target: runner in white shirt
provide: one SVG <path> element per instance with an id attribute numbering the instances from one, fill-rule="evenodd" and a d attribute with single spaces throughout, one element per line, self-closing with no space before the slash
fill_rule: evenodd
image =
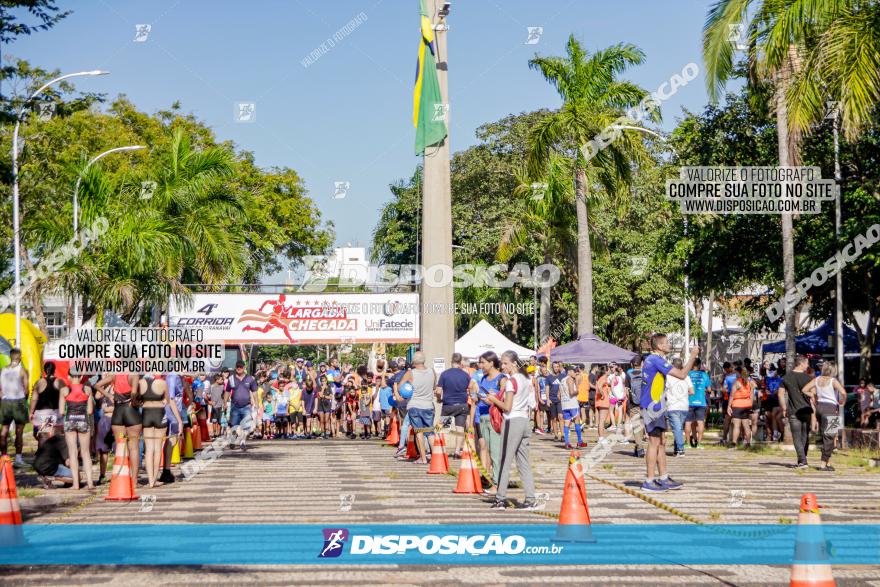
<path id="1" fill-rule="evenodd" d="M 578 441 L 577 447 L 582 448 L 588 446 L 583 442 L 582 429 L 580 418 L 580 412 L 578 398 L 578 389 L 574 366 L 569 366 L 567 369 L 567 376 L 563 381 L 559 389 L 559 393 L 564 422 L 563 435 L 566 449 L 574 448 L 569 440 L 570 434 L 570 423 L 574 423 Z"/>
<path id="2" fill-rule="evenodd" d="M 608 380 L 611 390 L 610 405 L 612 427 L 616 429 L 624 424 L 624 406 L 626 391 L 625 380 L 625 376 L 621 367 L 613 362 L 610 367 L 610 372 Z"/>
<path id="3" fill-rule="evenodd" d="M 487 395 L 488 402 L 501 410 L 504 418 L 501 434 L 502 446 L 496 498 L 491 509 L 507 509 L 506 497 L 513 459 L 516 459 L 517 467 L 525 492 L 524 508 L 529 510 L 537 508 L 534 482 L 529 455 L 530 431 L 529 407 L 534 397 L 534 389 L 529 380 L 524 366 L 520 369 L 518 355 L 512 351 L 505 351 L 501 358 L 501 370 L 508 377 L 503 402 L 492 395 Z M 564 397 L 563 389 L 560 387 L 560 395 Z"/>
<path id="4" fill-rule="evenodd" d="M 11 363 L 0 371 L 0 423 L 2 427 L 0 431 L 0 454 L 7 456 L 9 427 L 14 423 L 16 432 L 15 445 L 16 454 L 14 462 L 14 467 L 20 467 L 24 465 L 22 456 L 23 446 L 24 426 L 29 422 L 29 409 L 26 397 L 29 378 L 28 371 L 21 365 L 22 355 L 20 349 L 14 348 L 9 353 Z"/>
<path id="5" fill-rule="evenodd" d="M 689 396 L 695 394 L 693 383 L 688 375 L 684 380 L 671 375 L 667 375 L 665 393 L 667 416 L 674 438 L 674 456 L 683 456 L 685 452 L 684 424 L 689 408 Z M 672 363 L 674 368 L 678 369 L 682 367 L 682 359 L 675 358 Z"/>

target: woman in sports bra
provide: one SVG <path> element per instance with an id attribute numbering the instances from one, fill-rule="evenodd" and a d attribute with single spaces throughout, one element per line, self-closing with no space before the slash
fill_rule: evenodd
<path id="1" fill-rule="evenodd" d="M 167 383 L 159 377 L 160 373 L 140 379 L 140 395 L 143 401 L 143 428 L 145 448 L 145 467 L 147 474 L 149 487 L 154 487 L 163 483 L 158 480 L 165 435 L 168 424 L 165 407 L 167 403 L 178 422 L 177 431 L 183 431 L 183 423 L 176 402 L 172 401 L 169 395 Z"/>
<path id="2" fill-rule="evenodd" d="M 94 402 L 91 387 L 86 383 L 77 382 L 63 388 L 59 402 L 60 411 L 64 416 L 64 429 L 73 481 L 73 489 L 80 489 L 79 463 L 77 456 L 77 442 L 79 442 L 79 451 L 85 471 L 85 475 L 87 487 L 91 490 L 95 488 L 92 477 L 92 463 L 90 451 L 91 429 L 91 424 L 93 420 Z"/>
<path id="3" fill-rule="evenodd" d="M 33 424 L 33 433 L 40 446 L 46 437 L 38 434 L 41 428 L 49 426 L 57 426 L 60 422 L 59 402 L 60 396 L 60 390 L 64 382 L 55 378 L 55 363 L 47 360 L 44 365 L 45 376 L 38 380 L 34 387 L 30 404 L 30 419 Z"/>
<path id="4" fill-rule="evenodd" d="M 115 440 L 122 436 L 127 438 L 129 460 L 132 473 L 132 477 L 137 485 L 137 474 L 140 464 L 140 450 L 139 446 L 142 429 L 142 418 L 139 409 L 132 402 L 139 403 L 139 375 L 133 373 L 129 374 L 109 374 L 95 384 L 95 388 L 101 393 L 112 398 L 114 406 L 111 422 L 111 428 Z"/>

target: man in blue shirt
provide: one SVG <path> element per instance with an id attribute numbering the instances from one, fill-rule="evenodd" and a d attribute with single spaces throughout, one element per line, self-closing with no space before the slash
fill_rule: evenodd
<path id="1" fill-rule="evenodd" d="M 257 404 L 257 383 L 253 376 L 246 374 L 244 361 L 239 360 L 236 364 L 235 373 L 227 379 L 224 396 L 224 402 L 231 398 L 230 428 L 239 426 L 244 433 L 240 435 L 240 449 L 245 451 L 245 440 L 248 432 L 256 426 L 252 413 Z"/>
<path id="2" fill-rule="evenodd" d="M 694 366 L 689 375 L 693 385 L 693 394 L 689 396 L 689 409 L 685 424 L 685 437 L 690 440 L 691 446 L 697 449 L 704 449 L 701 444 L 704 432 L 707 409 L 707 394 L 711 384 L 711 380 L 707 372 L 701 369 L 701 360 L 698 356 L 694 361 Z"/>
<path id="3" fill-rule="evenodd" d="M 692 368 L 696 357 L 700 350 L 698 346 L 692 347 L 690 356 L 687 362 L 681 369 L 676 368 L 664 358 L 671 350 L 671 346 L 665 334 L 656 334 L 651 337 L 651 353 L 645 360 L 643 368 L 643 384 L 640 404 L 642 417 L 648 438 L 648 447 L 646 453 L 647 477 L 642 489 L 648 491 L 665 491 L 671 489 L 680 489 L 683 484 L 673 481 L 668 475 L 666 469 L 665 434 L 667 427 L 665 396 L 666 376 L 670 374 L 680 379 L 685 379 Z"/>
<path id="4" fill-rule="evenodd" d="M 463 368 L 463 359 L 461 353 L 453 353 L 451 360 L 452 367 L 442 372 L 437 383 L 436 391 L 440 396 L 442 405 L 441 416 L 445 418 L 454 417 L 455 430 L 460 433 L 464 433 L 464 428 L 469 414 L 468 397 L 468 389 L 471 381 L 470 376 Z M 463 434 L 457 434 L 454 441 L 453 458 L 460 458 L 463 441 Z"/>
<path id="5" fill-rule="evenodd" d="M 552 373 L 545 378 L 547 386 L 548 399 L 549 403 L 549 416 L 552 430 L 557 441 L 561 442 L 563 439 L 563 413 L 561 403 L 560 390 L 560 386 L 567 376 L 562 369 L 562 364 L 558 362 L 552 362 Z"/>

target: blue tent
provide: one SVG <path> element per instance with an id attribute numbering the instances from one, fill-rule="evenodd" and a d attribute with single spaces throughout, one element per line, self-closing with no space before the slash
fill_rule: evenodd
<path id="1" fill-rule="evenodd" d="M 833 320 L 829 319 L 815 329 L 796 337 L 796 352 L 800 354 L 813 354 L 828 355 L 834 353 L 834 329 Z M 847 354 L 861 352 L 856 331 L 844 324 L 844 349 Z M 785 340 L 764 344 L 762 348 L 763 353 L 785 353 Z M 880 352 L 880 343 L 879 341 L 875 352 Z"/>

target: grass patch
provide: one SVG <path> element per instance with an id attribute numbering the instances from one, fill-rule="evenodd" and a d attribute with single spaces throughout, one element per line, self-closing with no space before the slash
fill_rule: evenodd
<path id="1" fill-rule="evenodd" d="M 394 480 L 398 478 L 398 475 L 396 471 L 388 471 L 387 470 L 386 475 L 390 480 Z"/>
<path id="2" fill-rule="evenodd" d="M 34 488 L 18 488 L 17 493 L 18 497 L 23 498 L 32 498 L 44 495 L 45 491 L 40 489 Z"/>
<path id="3" fill-rule="evenodd" d="M 778 523 L 784 525 L 790 525 L 794 523 L 794 519 L 790 518 L 787 518 L 781 515 L 778 519 Z"/>
<path id="4" fill-rule="evenodd" d="M 613 465 L 608 463 L 602 465 L 602 468 L 607 471 L 611 471 L 613 469 Z"/>
<path id="5" fill-rule="evenodd" d="M 721 519 L 722 513 L 716 510 L 710 510 L 709 513 L 709 519 L 715 522 L 716 522 Z"/>

